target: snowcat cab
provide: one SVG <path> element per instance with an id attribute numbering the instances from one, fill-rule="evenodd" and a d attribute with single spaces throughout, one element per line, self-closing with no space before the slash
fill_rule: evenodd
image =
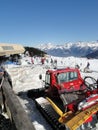
<path id="1" fill-rule="evenodd" d="M 58 91 L 60 90 L 64 91 L 62 90 L 65 90 L 69 92 L 73 91 L 84 90 L 86 88 L 84 84 L 83 86 L 83 82 L 84 82 L 82 78 L 81 77 L 79 70 L 74 68 L 62 68 L 64 69 L 59 69 L 49 70 L 46 72 L 45 81 L 45 88 L 47 89 L 47 93 L 53 97 L 57 96 Z"/>

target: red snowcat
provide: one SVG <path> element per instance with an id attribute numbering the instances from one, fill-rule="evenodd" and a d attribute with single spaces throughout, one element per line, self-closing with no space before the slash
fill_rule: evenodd
<path id="1" fill-rule="evenodd" d="M 97 126 L 97 122 L 98 100 L 98 89 L 97 80 L 92 77 L 89 76 L 84 78 L 84 79 L 81 77 L 79 69 L 75 68 L 64 68 L 62 69 L 56 69 L 48 70 L 46 73 L 45 79 L 44 83 L 45 83 L 44 87 L 36 89 L 29 90 L 27 94 L 30 98 L 34 99 L 35 103 L 37 107 L 48 121 L 49 121 L 53 128 L 53 129 L 60 130 L 66 130 L 64 129 L 71 130 L 85 130 L 94 128 Z M 40 79 L 42 79 L 42 75 L 40 75 Z"/>

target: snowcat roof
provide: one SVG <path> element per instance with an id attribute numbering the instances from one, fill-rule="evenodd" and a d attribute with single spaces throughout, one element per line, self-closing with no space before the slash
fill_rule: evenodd
<path id="1" fill-rule="evenodd" d="M 55 73 L 55 74 L 57 73 L 68 72 L 72 72 L 70 71 L 74 72 L 74 71 L 78 72 L 80 71 L 76 68 L 72 68 L 68 67 L 67 68 L 57 69 L 50 69 L 46 72 Z"/>
<path id="2" fill-rule="evenodd" d="M 22 45 L 18 44 L 12 44 L 4 43 L 0 43 L 0 56 L 3 56 L 13 54 L 17 54 L 24 53 L 25 49 Z"/>

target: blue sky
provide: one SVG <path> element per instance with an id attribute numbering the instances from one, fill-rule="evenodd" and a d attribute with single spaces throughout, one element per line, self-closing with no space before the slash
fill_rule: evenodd
<path id="1" fill-rule="evenodd" d="M 98 0 L 0 0 L 0 42 L 9 43 L 19 43 L 24 45 L 33 46 L 33 47 L 43 43 L 63 44 L 67 42 L 88 41 L 94 41 L 98 40 Z"/>

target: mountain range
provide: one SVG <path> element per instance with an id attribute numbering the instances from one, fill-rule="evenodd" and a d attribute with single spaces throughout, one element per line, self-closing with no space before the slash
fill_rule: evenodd
<path id="1" fill-rule="evenodd" d="M 45 52 L 50 55 L 54 56 L 65 57 L 71 56 L 80 57 L 86 57 L 84 56 L 89 57 L 91 57 L 91 55 L 96 58 L 96 57 L 95 57 L 97 53 L 97 57 L 98 59 L 98 41 L 87 42 L 83 42 L 81 41 L 79 42 L 73 43 L 71 42 L 60 45 L 53 45 L 52 43 L 44 44 L 39 45 L 37 48 Z"/>

